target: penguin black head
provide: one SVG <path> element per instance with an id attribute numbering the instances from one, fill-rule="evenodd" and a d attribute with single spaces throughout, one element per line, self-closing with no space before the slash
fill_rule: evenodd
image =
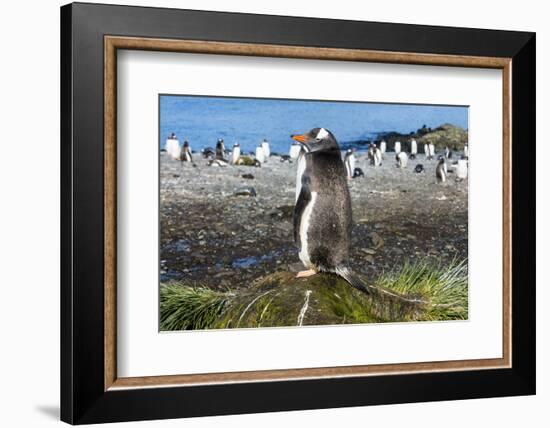
<path id="1" fill-rule="evenodd" d="M 323 151 L 339 150 L 339 146 L 333 134 L 324 128 L 314 128 L 305 134 L 297 135 L 291 135 L 291 138 L 300 143 L 306 152 L 307 153 Z"/>

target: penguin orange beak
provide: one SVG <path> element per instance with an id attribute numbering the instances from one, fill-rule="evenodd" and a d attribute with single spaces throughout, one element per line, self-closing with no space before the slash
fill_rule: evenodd
<path id="1" fill-rule="evenodd" d="M 304 135 L 291 135 L 291 138 L 301 143 L 306 143 L 307 137 Z"/>

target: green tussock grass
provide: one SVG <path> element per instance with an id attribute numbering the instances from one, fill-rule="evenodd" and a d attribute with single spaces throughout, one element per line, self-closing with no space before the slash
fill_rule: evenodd
<path id="1" fill-rule="evenodd" d="M 449 264 L 444 265 L 426 261 L 422 261 L 410 264 L 408 263 L 398 270 L 383 274 L 378 278 L 376 285 L 388 288 L 402 294 L 420 295 L 427 299 L 429 303 L 426 308 L 426 312 L 423 317 L 424 320 L 463 320 L 468 318 L 468 269 L 467 260 L 455 260 Z"/>
<path id="2" fill-rule="evenodd" d="M 337 319 L 343 318 L 351 323 L 401 321 L 405 320 L 425 321 L 464 320 L 468 318 L 468 269 L 467 260 L 456 260 L 447 264 L 425 261 L 407 264 L 395 270 L 383 273 L 370 284 L 375 292 L 368 303 L 355 296 L 342 296 L 351 299 L 348 305 L 339 305 L 336 311 L 331 303 L 332 287 L 323 277 L 313 276 L 307 287 L 314 290 L 314 299 L 320 299 L 319 308 L 323 307 L 323 313 Z M 226 292 L 216 291 L 204 286 L 194 287 L 181 283 L 167 283 L 160 286 L 160 330 L 167 331 L 224 328 L 223 319 L 238 314 L 268 288 L 260 289 L 253 288 L 236 292 Z M 277 286 L 277 295 L 289 301 L 279 305 L 270 322 L 262 327 L 275 327 L 288 318 L 295 318 L 292 307 L 296 300 L 293 293 L 295 284 L 284 281 Z M 414 308 L 410 308 L 399 296 L 416 299 L 421 302 Z M 260 280 L 259 285 L 265 286 L 273 275 Z M 388 290 L 395 293 L 394 297 L 390 297 L 382 290 Z M 255 308 L 249 308 L 248 313 L 254 313 Z M 293 281 L 295 276 L 288 274 Z M 378 318 L 373 313 L 381 314 Z M 408 310 L 411 314 L 405 317 Z"/>
<path id="3" fill-rule="evenodd" d="M 204 329 L 208 329 L 220 316 L 229 300 L 234 295 L 229 292 L 218 292 L 205 287 L 192 287 L 177 283 L 171 283 L 169 284 L 162 284 L 160 288 L 160 329 L 164 331 Z"/>

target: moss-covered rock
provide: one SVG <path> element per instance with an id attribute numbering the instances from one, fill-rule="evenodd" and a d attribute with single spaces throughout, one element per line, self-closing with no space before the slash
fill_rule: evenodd
<path id="1" fill-rule="evenodd" d="M 453 149 L 462 150 L 465 144 L 468 140 L 468 135 L 467 131 L 460 127 L 449 124 L 445 124 L 421 136 L 418 140 L 419 143 L 423 143 L 427 142 L 433 144 L 438 149 L 443 149 L 446 147 Z"/>
<path id="2" fill-rule="evenodd" d="M 237 165 L 244 166 L 255 166 L 255 161 L 252 157 L 248 156 L 242 156 L 238 159 L 237 164 Z"/>
<path id="3" fill-rule="evenodd" d="M 305 278 L 297 278 L 294 272 L 277 272 L 257 280 L 247 288 L 229 292 L 220 292 L 205 288 L 195 288 L 176 283 L 161 285 L 161 330 L 279 327 L 317 325 L 354 324 L 381 322 L 396 322 L 430 320 L 467 319 L 467 265 L 465 261 L 441 268 L 422 264 L 404 266 L 401 270 L 381 275 L 376 284 L 369 284 L 369 295 L 357 290 L 340 277 L 330 274 L 318 274 Z"/>
<path id="4" fill-rule="evenodd" d="M 423 127 L 414 132 L 406 134 L 395 132 L 389 132 L 380 134 L 380 138 L 386 141 L 390 150 L 394 150 L 395 141 L 400 141 L 402 150 L 410 153 L 410 142 L 414 137 L 418 144 L 430 143 L 434 144 L 436 150 L 441 150 L 447 147 L 452 150 L 462 150 L 465 144 L 468 140 L 468 131 L 462 128 L 451 124 L 444 124 L 436 128 Z M 423 149 L 418 147 L 419 152 L 423 154 Z"/>
<path id="5" fill-rule="evenodd" d="M 373 288 L 370 296 L 357 290 L 339 276 L 328 274 L 319 274 L 306 278 L 297 278 L 293 272 L 279 272 L 262 279 L 252 286 L 247 292 L 237 295 L 228 305 L 219 321 L 213 324 L 213 328 L 240 328 L 274 326 L 324 325 L 416 320 L 423 316 L 425 302 L 414 297 L 409 299 L 385 289 Z"/>

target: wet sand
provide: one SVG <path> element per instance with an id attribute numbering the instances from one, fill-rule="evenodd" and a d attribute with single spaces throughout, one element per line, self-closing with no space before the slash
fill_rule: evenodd
<path id="1" fill-rule="evenodd" d="M 245 166 L 209 167 L 200 154 L 194 154 L 196 168 L 189 163 L 173 160 L 163 151 L 161 157 L 160 199 L 161 239 L 160 264 L 162 281 L 178 280 L 189 284 L 204 285 L 214 288 L 245 288 L 255 279 L 280 270 L 303 270 L 293 240 L 292 214 L 295 200 L 296 163 L 280 162 L 279 156 L 273 156 L 260 168 Z M 387 153 L 381 167 L 369 166 L 365 153 L 357 156 L 356 167 L 361 167 L 366 176 L 349 182 L 354 220 L 350 258 L 351 267 L 369 279 L 406 262 L 429 258 L 445 263 L 456 257 L 467 258 L 468 242 L 467 180 L 457 182 L 453 173 L 449 173 L 449 180 L 443 184 L 437 184 L 435 175 L 437 160 L 427 161 L 421 154 L 404 169 L 395 168 L 394 153 Z M 426 169 L 426 173 L 416 174 L 413 167 L 421 162 Z M 253 179 L 242 178 L 243 174 L 253 174 Z"/>

